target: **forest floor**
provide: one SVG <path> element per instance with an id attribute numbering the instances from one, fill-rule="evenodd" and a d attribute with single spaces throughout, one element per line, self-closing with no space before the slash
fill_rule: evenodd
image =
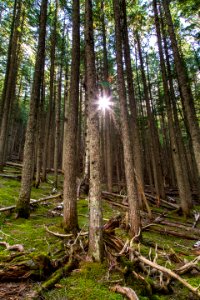
<path id="1" fill-rule="evenodd" d="M 175 211 L 168 208 L 160 207 L 150 203 L 153 216 L 150 221 L 146 212 L 142 212 L 142 221 L 143 225 L 142 240 L 139 245 L 133 244 L 129 248 L 123 247 L 119 250 L 121 246 L 129 244 L 128 235 L 122 223 L 106 233 L 105 246 L 107 256 L 103 264 L 86 261 L 87 235 L 80 236 L 79 245 L 82 249 L 77 248 L 75 255 L 78 260 L 69 271 L 62 269 L 62 276 L 59 275 L 58 280 L 54 282 L 45 289 L 43 283 L 48 281 L 50 275 L 70 261 L 69 257 L 70 249 L 78 246 L 72 237 L 63 237 L 62 220 L 60 207 L 62 200 L 62 196 L 31 205 L 31 218 L 26 220 L 16 219 L 13 209 L 0 213 L 0 299 L 11 300 L 31 299 L 33 290 L 41 291 L 35 299 L 68 300 L 118 300 L 127 299 L 120 293 L 116 293 L 116 286 L 132 288 L 141 300 L 149 299 L 176 300 L 199 299 L 199 296 L 190 290 L 181 282 L 146 264 L 140 264 L 139 259 L 131 260 L 130 253 L 137 253 L 138 257 L 144 257 L 155 264 L 172 270 L 193 287 L 198 288 L 200 281 L 200 272 L 199 253 L 193 246 L 200 238 L 200 224 L 193 228 L 194 216 L 186 220 Z M 9 177 L 0 176 L 0 208 L 7 207 L 15 205 L 20 190 L 20 179 L 12 177 L 20 175 L 20 168 L 7 167 L 2 175 L 12 175 Z M 105 224 L 109 224 L 111 218 L 115 218 L 120 215 L 123 221 L 126 215 L 126 208 L 122 201 L 112 196 L 112 201 L 103 200 L 103 215 Z M 78 204 L 79 225 L 82 233 L 88 230 L 88 200 L 86 196 L 81 195 Z M 37 200 L 52 195 L 53 181 L 53 175 L 49 174 L 47 183 L 42 183 L 38 189 L 32 188 L 31 198 Z M 60 176 L 58 193 L 62 188 L 62 176 Z M 16 245 L 16 251 L 8 250 L 11 245 Z M 200 212 L 200 206 L 195 206 L 194 210 Z M 184 267 L 181 275 L 180 267 Z M 109 240 L 111 234 L 112 246 Z M 134 252 L 128 252 L 132 247 Z M 120 204 L 115 206 L 114 202 Z"/>

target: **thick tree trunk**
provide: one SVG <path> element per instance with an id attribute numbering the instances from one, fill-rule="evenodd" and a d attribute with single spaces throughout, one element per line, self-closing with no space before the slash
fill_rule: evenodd
<path id="1" fill-rule="evenodd" d="M 76 156 L 78 124 L 78 115 L 79 93 L 79 88 L 80 56 L 80 13 L 79 0 L 73 0 L 73 12 L 72 53 L 72 65 L 71 72 L 70 93 L 69 102 L 68 119 L 67 126 L 65 126 L 64 139 L 65 139 L 64 160 L 64 188 L 63 193 L 64 205 L 64 209 L 63 224 L 66 231 L 77 231 L 78 227 L 77 208 L 76 176 L 77 174 L 77 158 Z"/>
<path id="2" fill-rule="evenodd" d="M 135 176 L 134 172 L 133 157 L 131 139 L 129 125 L 127 105 L 126 96 L 125 84 L 123 70 L 123 62 L 122 43 L 122 39 L 120 19 L 120 12 L 121 6 L 120 8 L 119 0 L 113 0 L 113 4 L 115 24 L 116 49 L 117 71 L 118 92 L 120 101 L 120 114 L 122 135 L 122 139 L 124 156 L 125 176 L 126 176 L 127 192 L 129 203 L 129 213 L 130 229 L 130 233 L 132 237 L 139 235 L 140 231 L 140 220 L 139 201 L 138 196 L 137 185 Z"/>
<path id="3" fill-rule="evenodd" d="M 51 159 L 51 155 L 53 155 L 51 147 L 52 146 L 53 136 L 52 132 L 54 125 L 53 127 L 54 111 L 55 107 L 54 102 L 54 92 L 55 70 L 55 57 L 57 38 L 56 40 L 57 24 L 57 6 L 58 4 L 56 0 L 55 16 L 54 14 L 53 19 L 54 17 L 51 32 L 51 40 L 50 59 L 51 63 L 50 68 L 50 75 L 49 96 L 49 104 L 47 110 L 47 115 L 45 125 L 44 146 L 43 156 L 42 171 L 42 181 L 46 181 L 46 172 L 47 164 Z M 53 167 L 51 166 L 49 165 L 49 167 Z"/>
<path id="4" fill-rule="evenodd" d="M 90 203 L 89 238 L 89 246 L 88 255 L 92 258 L 97 261 L 101 261 L 103 257 L 103 249 L 102 214 L 101 191 L 101 177 L 100 154 L 100 144 L 99 127 L 99 123 L 96 99 L 97 97 L 96 76 L 95 63 L 94 42 L 93 25 L 92 2 L 91 0 L 85 0 L 85 16 L 86 20 L 85 25 L 85 43 L 87 82 L 86 81 L 87 94 L 89 105 L 89 120 L 88 124 L 89 138 L 90 166 L 90 176 L 89 199 Z"/>
<path id="5" fill-rule="evenodd" d="M 124 0 L 122 2 L 123 28 L 122 26 L 123 32 L 124 54 L 126 68 L 127 80 L 128 87 L 129 105 L 131 113 L 131 127 L 133 134 L 132 136 L 133 140 L 133 146 L 134 164 L 137 177 L 139 182 L 142 187 L 144 186 L 143 174 L 141 150 L 139 131 L 137 121 L 137 108 L 136 101 L 133 75 L 131 63 L 131 59 L 129 41 L 126 16 L 126 1 Z"/>
<path id="6" fill-rule="evenodd" d="M 26 138 L 24 152 L 24 156 L 22 174 L 21 186 L 19 198 L 16 207 L 17 217 L 28 218 L 30 214 L 30 198 L 32 178 L 33 166 L 33 157 L 35 140 L 35 136 L 37 117 L 38 110 L 39 104 L 41 83 L 42 79 L 42 72 L 44 64 L 45 56 L 45 44 L 46 28 L 47 8 L 47 4 L 48 0 L 43 0 L 41 6 L 40 20 L 39 35 L 38 47 L 37 51 L 34 76 L 30 104 L 30 110 L 26 134 Z"/>

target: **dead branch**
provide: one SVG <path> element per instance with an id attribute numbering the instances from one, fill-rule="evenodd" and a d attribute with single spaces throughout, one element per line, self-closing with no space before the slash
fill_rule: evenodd
<path id="1" fill-rule="evenodd" d="M 199 272 L 199 269 L 197 265 L 200 260 L 200 255 L 193 260 L 192 261 L 185 264 L 181 267 L 175 270 L 176 273 L 180 274 L 184 274 L 188 272 L 193 269 L 197 269 Z"/>
<path id="2" fill-rule="evenodd" d="M 200 298 L 200 291 L 199 293 L 198 288 L 195 288 L 188 283 L 185 279 L 183 279 L 177 274 L 173 271 L 156 263 L 149 260 L 132 249 L 131 249 L 139 261 L 152 267 L 164 273 L 177 280 L 181 283 L 196 295 Z"/>
<path id="3" fill-rule="evenodd" d="M 131 288 L 125 287 L 123 287 L 119 285 L 115 285 L 115 286 L 110 288 L 111 291 L 119 293 L 127 297 L 128 299 L 133 300 L 139 300 L 138 296 L 136 295 L 135 290 L 134 292 Z"/>
<path id="4" fill-rule="evenodd" d="M 54 232 L 48 229 L 48 228 L 45 224 L 44 226 L 45 230 L 49 233 L 57 237 L 62 238 L 67 238 L 72 237 L 75 235 L 71 233 L 72 234 L 63 234 L 56 232 Z M 83 232 L 79 235 L 81 236 L 85 236 L 88 235 L 88 232 Z"/>
<path id="5" fill-rule="evenodd" d="M 8 245 L 10 244 L 6 242 L 0 242 L 0 245 L 5 246 L 7 250 L 11 251 L 15 251 L 24 252 L 24 248 L 23 245 L 19 244 L 12 245 Z"/>
<path id="6" fill-rule="evenodd" d="M 195 228 L 198 223 L 200 220 L 200 212 L 196 211 L 194 211 L 194 216 L 195 220 L 192 227 Z"/>

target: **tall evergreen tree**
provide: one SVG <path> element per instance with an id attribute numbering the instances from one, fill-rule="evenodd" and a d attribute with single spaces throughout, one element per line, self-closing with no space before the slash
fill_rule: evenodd
<path id="1" fill-rule="evenodd" d="M 48 0 L 42 0 L 40 11 L 39 36 L 34 75 L 30 103 L 30 110 L 27 127 L 26 134 L 23 163 L 22 175 L 21 186 L 20 192 L 16 207 L 17 217 L 28 218 L 30 214 L 30 196 L 32 183 L 32 179 L 34 164 L 34 152 L 35 136 L 37 120 L 38 110 L 39 105 L 40 101 L 40 94 L 42 79 L 45 57 L 45 44 L 46 30 L 47 12 L 47 8 Z"/>

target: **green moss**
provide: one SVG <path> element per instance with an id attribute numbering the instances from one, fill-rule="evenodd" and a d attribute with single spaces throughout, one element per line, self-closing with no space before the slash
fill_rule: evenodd
<path id="1" fill-rule="evenodd" d="M 109 290 L 109 286 L 105 284 L 105 277 L 107 273 L 107 266 L 103 264 L 93 263 L 86 263 L 81 266 L 80 270 L 74 271 L 70 277 L 64 278 L 60 281 L 61 289 L 53 290 L 45 293 L 45 299 L 59 299 L 78 300 L 82 299 L 83 300 L 100 300 L 104 299 L 109 300 L 121 300 L 124 298 L 120 295 L 114 293 Z"/>

